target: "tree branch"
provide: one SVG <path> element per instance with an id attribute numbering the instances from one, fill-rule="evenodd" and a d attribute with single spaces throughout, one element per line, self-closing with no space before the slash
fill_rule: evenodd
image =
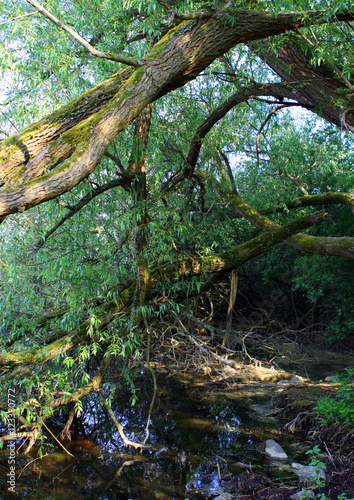
<path id="1" fill-rule="evenodd" d="M 91 190 L 88 194 L 81 199 L 77 204 L 72 207 L 70 207 L 70 211 L 65 214 L 51 229 L 47 231 L 43 237 L 34 245 L 37 251 L 42 248 L 45 243 L 51 235 L 69 219 L 72 217 L 89 203 L 96 197 L 109 190 L 115 187 L 127 187 L 130 183 L 130 178 L 127 174 L 122 178 L 113 180 L 103 185 Z"/>
<path id="2" fill-rule="evenodd" d="M 324 193 L 311 195 L 307 193 L 303 196 L 299 198 L 294 199 L 291 201 L 284 204 L 289 210 L 303 207 L 328 205 L 337 204 L 348 206 L 353 212 L 354 208 L 354 193 L 349 193 L 331 192 L 332 191 Z M 284 212 L 284 206 L 273 209 L 269 209 L 260 211 L 261 215 L 268 215 L 275 212 Z"/>
<path id="3" fill-rule="evenodd" d="M 324 255 L 343 256 L 347 258 L 354 259 L 354 238 L 350 237 L 317 237 L 305 234 L 298 234 L 284 239 L 286 244 L 305 252 Z M 219 183 L 217 183 L 221 193 L 234 205 L 241 215 L 245 218 L 252 224 L 264 232 L 273 231 L 281 226 L 262 215 L 250 206 L 238 195 L 229 191 Z M 324 195 L 314 195 L 313 201 L 319 203 L 320 199 L 315 197 L 322 196 L 322 200 L 326 198 L 327 193 Z M 348 200 L 348 196 L 344 193 L 344 197 Z"/>
<path id="4" fill-rule="evenodd" d="M 246 87 L 235 94 L 213 111 L 198 128 L 192 140 L 187 157 L 187 164 L 194 170 L 201 148 L 203 139 L 217 122 L 223 118 L 229 111 L 239 104 L 253 98 L 261 96 L 270 96 L 278 98 L 285 98 L 294 99 L 295 95 L 287 84 L 284 85 L 278 83 L 274 84 L 256 84 L 249 87 Z"/>
<path id="5" fill-rule="evenodd" d="M 193 258 L 189 256 L 184 256 L 177 261 L 159 266 L 150 272 L 147 284 L 147 292 L 151 292 L 157 284 L 166 279 L 177 280 L 185 276 L 218 273 L 235 269 L 248 261 L 261 254 L 269 248 L 283 241 L 322 220 L 326 215 L 324 211 L 319 211 L 314 213 L 294 220 L 283 226 L 275 225 L 262 234 L 246 242 L 218 255 Z M 0 366 L 6 366 L 16 370 L 5 377 L 5 382 L 17 375 L 16 367 L 27 367 L 31 368 L 42 365 L 73 348 L 82 342 L 90 339 L 90 330 L 91 322 L 89 318 L 68 334 L 56 341 L 33 352 L 24 354 L 8 352 L 0 355 Z M 122 286 L 118 304 L 114 301 L 108 302 L 96 310 L 95 315 L 99 323 L 98 329 L 102 330 L 125 308 L 131 299 L 135 281 L 130 281 L 126 288 Z"/>
<path id="6" fill-rule="evenodd" d="M 100 85 L 74 102 L 79 103 L 83 114 L 71 103 L 55 113 L 37 123 L 32 125 L 16 136 L 3 140 L 0 145 L 0 182 L 7 185 L 0 190 L 0 219 L 6 215 L 23 211 L 56 197 L 71 189 L 93 172 L 110 144 L 140 113 L 149 103 L 192 80 L 216 59 L 238 44 L 261 39 L 296 29 L 304 25 L 303 13 L 275 13 L 240 9 L 233 15 L 218 10 L 208 19 L 180 23 L 158 42 L 144 60 L 144 64 L 133 71 L 129 68 Z M 308 13 L 307 21 L 329 22 L 324 17 L 319 20 L 319 12 Z M 354 13 L 348 11 L 337 16 L 332 20 L 349 20 L 354 18 Z M 90 99 L 95 93 L 99 102 Z M 114 93 L 108 97 L 105 90 L 109 93 L 115 89 Z"/>
<path id="7" fill-rule="evenodd" d="M 295 95 L 295 100 L 300 100 L 304 103 L 313 105 L 314 107 L 312 111 L 326 120 L 336 125 L 341 126 L 341 118 L 344 108 L 352 108 L 347 86 L 332 68 L 325 64 L 321 64 L 321 66 L 314 66 L 309 61 L 311 57 L 311 45 L 304 42 L 300 45 L 298 39 L 293 36 L 293 43 L 288 42 L 277 48 L 277 53 L 275 54 L 270 42 L 266 39 L 252 42 L 249 46 L 269 67 L 294 89 Z M 339 102 L 341 98 L 343 107 Z"/>
<path id="8" fill-rule="evenodd" d="M 107 52 L 102 52 L 96 49 L 88 42 L 77 33 L 71 28 L 62 22 L 38 3 L 36 0 L 25 0 L 30 4 L 39 12 L 55 24 L 60 28 L 69 34 L 77 41 L 92 55 L 99 58 L 103 58 L 117 62 L 127 65 L 135 67 L 143 65 L 142 63 L 134 59 L 122 56 L 120 56 Z"/>

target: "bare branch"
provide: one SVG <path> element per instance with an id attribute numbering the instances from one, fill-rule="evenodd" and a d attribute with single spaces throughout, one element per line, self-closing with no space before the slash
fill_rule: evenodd
<path id="1" fill-rule="evenodd" d="M 41 240 L 39 240 L 35 246 L 36 250 L 39 250 L 45 243 L 52 234 L 69 219 L 75 215 L 79 211 L 89 203 L 96 197 L 105 192 L 115 187 L 121 186 L 125 186 L 129 184 L 129 180 L 128 176 L 123 177 L 125 178 L 116 179 L 109 182 L 95 189 L 93 189 L 75 205 L 71 207 L 69 212 L 68 212 L 49 230 L 44 235 Z"/>
<path id="2" fill-rule="evenodd" d="M 0 26 L 6 24 L 8 24 L 17 20 L 21 18 L 27 17 L 38 14 L 38 12 L 32 12 L 24 14 L 14 17 L 13 17 L 1 23 L 0 22 Z"/>

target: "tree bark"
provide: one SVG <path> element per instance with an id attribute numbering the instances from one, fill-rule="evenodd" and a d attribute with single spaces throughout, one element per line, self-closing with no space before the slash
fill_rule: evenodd
<path id="1" fill-rule="evenodd" d="M 0 193 L 0 221 L 8 214 L 20 212 L 61 195 L 71 189 L 94 171 L 111 142 L 148 104 L 193 79 L 212 62 L 239 43 L 246 43 L 301 28 L 303 24 L 303 13 L 277 13 L 247 10 L 238 10 L 233 12 L 217 11 L 207 18 L 181 22 L 178 26 L 170 30 L 153 48 L 143 61 L 143 65 L 134 70 L 130 69 L 121 72 L 48 117 L 32 125 L 16 136 L 3 140 L 0 146 L 0 182 L 2 186 Z M 350 20 L 354 18 L 354 13 L 349 11 L 337 16 L 335 20 Z M 318 19 L 322 14 L 318 12 L 309 12 L 307 16 L 307 23 L 312 19 Z"/>
<path id="2" fill-rule="evenodd" d="M 134 200 L 135 214 L 134 249 L 134 255 L 136 266 L 136 284 L 133 299 L 131 317 L 133 326 L 138 326 L 141 318 L 141 308 L 145 302 L 145 298 L 149 277 L 149 270 L 146 255 L 148 241 L 147 228 L 148 213 L 147 210 L 147 197 L 146 174 L 145 164 L 146 158 L 146 149 L 148 144 L 151 121 L 152 106 L 151 102 L 142 112 L 136 121 L 134 137 L 134 142 L 131 161 L 129 163 L 129 174 L 133 177 L 132 190 L 131 190 Z"/>
<path id="3" fill-rule="evenodd" d="M 288 42 L 279 47 L 275 54 L 267 39 L 250 43 L 250 48 L 276 73 L 293 88 L 296 100 L 313 106 L 313 112 L 317 114 L 326 120 L 336 125 L 341 126 L 341 118 L 344 111 L 353 107 L 348 88 L 330 66 L 324 63 L 316 67 L 309 62 L 312 47 L 303 40 L 299 41 L 294 35 L 292 43 Z"/>
<path id="4" fill-rule="evenodd" d="M 285 243 L 304 252 L 329 256 L 342 256 L 347 258 L 354 259 L 354 237 L 329 237 L 313 236 L 305 234 L 297 234 L 284 240 Z M 243 217 L 249 221 L 252 225 L 265 232 L 270 231 L 274 231 L 279 225 L 261 214 L 251 207 L 236 193 L 227 191 L 223 186 L 219 185 L 220 191 L 236 208 Z M 314 198 L 321 196 L 328 201 L 330 193 L 323 195 L 313 195 Z M 346 200 L 353 195 L 343 194 L 347 196 Z M 334 193 L 334 195 L 340 195 L 340 193 Z M 318 197 L 317 201 L 321 200 Z M 308 198 L 313 198 L 309 196 Z"/>

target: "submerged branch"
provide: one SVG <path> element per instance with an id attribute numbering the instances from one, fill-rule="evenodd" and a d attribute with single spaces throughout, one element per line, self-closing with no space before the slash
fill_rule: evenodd
<path id="1" fill-rule="evenodd" d="M 116 426 L 121 438 L 125 445 L 126 446 L 131 446 L 135 448 L 136 449 L 140 448 L 145 449 L 151 449 L 151 447 L 141 443 L 134 442 L 128 439 L 125 435 L 123 427 L 116 417 L 112 409 L 107 402 L 102 394 L 100 393 L 99 395 L 102 406 L 104 406 L 113 422 Z"/>

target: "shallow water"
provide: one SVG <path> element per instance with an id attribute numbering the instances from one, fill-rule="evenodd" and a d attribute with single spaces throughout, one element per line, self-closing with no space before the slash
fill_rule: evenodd
<path id="1" fill-rule="evenodd" d="M 303 450 L 291 445 L 293 437 L 281 434 L 275 419 L 264 417 L 271 397 L 266 388 L 262 391 L 260 385 L 236 388 L 229 395 L 219 394 L 217 388 L 180 382 L 172 378 L 160 377 L 159 384 L 160 389 L 153 409 L 149 443 L 155 448 L 141 452 L 124 447 L 114 425 L 106 414 L 97 414 L 97 400 L 92 397 L 92 406 L 77 429 L 77 435 L 68 449 L 74 455 L 73 459 L 57 446 L 41 460 L 37 460 L 27 467 L 16 480 L 17 496 L 21 498 L 42 499 L 79 499 L 89 498 L 101 500 L 109 499 L 134 500 L 202 500 L 225 491 L 225 484 L 219 481 L 219 475 L 227 480 L 244 471 L 237 463 L 252 464 L 255 468 L 269 475 L 279 476 L 279 469 L 267 460 L 263 451 L 264 441 L 271 437 L 281 444 L 292 459 L 298 460 Z M 145 429 L 151 396 L 151 387 L 142 383 L 137 404 L 131 408 L 125 400 L 124 391 L 118 392 L 116 402 L 111 405 L 117 417 L 124 426 L 126 436 L 133 441 L 143 442 L 145 435 Z M 18 457 L 18 465 L 23 468 L 29 460 L 25 457 Z M 0 479 L 5 490 L 5 469 L 1 466 Z M 3 450 L 2 463 L 6 465 L 6 456 Z M 285 475 L 294 476 L 291 472 L 285 470 Z"/>

